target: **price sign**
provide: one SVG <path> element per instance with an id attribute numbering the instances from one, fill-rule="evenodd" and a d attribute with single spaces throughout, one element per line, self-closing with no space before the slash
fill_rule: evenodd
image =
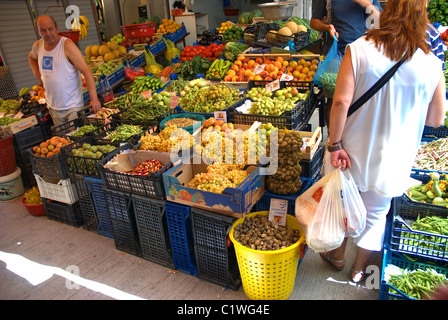
<path id="1" fill-rule="evenodd" d="M 152 90 L 150 89 L 148 90 L 141 93 L 141 94 L 144 98 L 148 99 L 150 98 L 152 94 Z"/>
<path id="2" fill-rule="evenodd" d="M 284 226 L 286 225 L 286 221 L 288 206 L 288 200 L 281 199 L 271 198 L 270 204 L 269 215 L 269 220 L 277 224 L 278 225 Z"/>
<path id="3" fill-rule="evenodd" d="M 23 113 L 20 111 L 16 113 L 13 118 L 18 119 L 23 117 Z"/>
<path id="4" fill-rule="evenodd" d="M 290 81 L 294 79 L 295 78 L 291 75 L 290 75 L 283 73 L 280 79 L 280 81 Z"/>
<path id="5" fill-rule="evenodd" d="M 224 111 L 215 111 L 214 114 L 215 119 L 218 120 L 224 120 L 222 121 L 227 122 L 226 116 L 226 112 Z"/>
<path id="6" fill-rule="evenodd" d="M 170 108 L 173 109 L 177 106 L 179 105 L 179 96 L 175 95 L 171 95 L 170 98 Z"/>
<path id="7" fill-rule="evenodd" d="M 266 85 L 265 87 L 268 92 L 272 92 L 280 88 L 280 80 L 278 79 L 276 80 L 275 80 L 267 84 Z"/>
<path id="8" fill-rule="evenodd" d="M 263 71 L 265 70 L 265 64 L 261 64 L 261 65 L 256 66 L 254 70 L 254 74 L 259 74 Z"/>

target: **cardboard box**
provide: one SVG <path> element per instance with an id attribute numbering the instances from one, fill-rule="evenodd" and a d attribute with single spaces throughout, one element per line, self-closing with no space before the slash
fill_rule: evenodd
<path id="1" fill-rule="evenodd" d="M 13 123 L 9 124 L 9 127 L 12 133 L 15 134 L 19 132 L 34 126 L 38 124 L 38 121 L 35 115 L 28 117 Z"/>
<path id="2" fill-rule="evenodd" d="M 303 135 L 304 141 L 304 145 L 302 148 L 302 158 L 304 159 L 311 160 L 318 149 L 320 144 L 322 140 L 322 128 L 318 126 L 314 132 L 300 131 L 298 132 Z"/>
<path id="3" fill-rule="evenodd" d="M 248 214 L 257 201 L 261 198 L 264 192 L 264 183 L 265 177 L 259 174 L 259 168 L 255 166 L 248 166 L 246 169 L 249 175 L 237 188 L 226 188 L 221 194 L 185 187 L 193 178 L 197 174 L 206 171 L 208 165 L 205 163 L 196 164 L 192 157 L 190 163 L 182 163 L 166 171 L 163 175 L 164 186 L 167 200 L 178 203 L 238 218 L 241 218 Z"/>

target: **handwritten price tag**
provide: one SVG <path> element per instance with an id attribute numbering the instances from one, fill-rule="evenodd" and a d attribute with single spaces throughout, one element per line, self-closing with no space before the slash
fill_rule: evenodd
<path id="1" fill-rule="evenodd" d="M 173 95 L 171 95 L 170 98 L 170 108 L 173 109 L 177 106 L 179 105 L 179 96 Z"/>
<path id="2" fill-rule="evenodd" d="M 282 74 L 281 79 L 280 77 L 280 81 L 290 81 L 294 79 L 295 78 L 291 75 L 285 74 L 286 73 Z"/>
<path id="3" fill-rule="evenodd" d="M 144 98 L 148 99 L 150 98 L 152 94 L 152 90 L 150 89 L 148 90 L 141 93 L 141 94 Z"/>
<path id="4" fill-rule="evenodd" d="M 254 74 L 259 74 L 263 71 L 265 70 L 265 64 L 261 64 L 261 65 L 256 66 L 254 70 Z"/>
<path id="5" fill-rule="evenodd" d="M 278 79 L 276 80 L 275 80 L 267 84 L 266 85 L 265 87 L 268 92 L 272 92 L 280 88 L 280 80 Z"/>

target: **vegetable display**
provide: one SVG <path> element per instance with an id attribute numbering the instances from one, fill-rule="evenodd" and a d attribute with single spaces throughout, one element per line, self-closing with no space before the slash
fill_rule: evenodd
<path id="1" fill-rule="evenodd" d="M 448 26 L 448 2 L 445 0 L 431 0 L 428 4 L 428 17 L 431 23 L 437 22 L 442 24 L 442 26 Z"/>
<path id="2" fill-rule="evenodd" d="M 228 70 L 231 68 L 232 64 L 233 63 L 228 60 L 224 61 L 223 59 L 216 59 L 212 64 L 206 74 L 206 79 L 216 79 L 223 80 L 226 75 Z"/>
<path id="3" fill-rule="evenodd" d="M 147 132 L 140 138 L 141 144 L 138 150 L 150 150 L 160 152 L 176 152 L 180 150 L 185 150 L 191 148 L 193 145 L 193 136 L 187 131 L 174 125 L 167 127 L 157 134 L 151 134 Z"/>
<path id="4" fill-rule="evenodd" d="M 125 124 L 122 124 L 118 126 L 117 125 L 116 129 L 110 132 L 107 137 L 111 142 L 122 141 L 126 141 L 130 139 L 130 138 L 143 132 L 143 130 L 141 126 Z"/>
<path id="5" fill-rule="evenodd" d="M 411 298 L 416 299 L 422 299 L 427 298 L 427 296 L 435 292 L 436 289 L 442 286 L 447 284 L 447 278 L 442 274 L 437 273 L 434 269 L 430 268 L 426 268 L 425 270 L 410 270 L 406 269 L 401 272 L 403 274 L 391 275 L 387 282 L 394 287 Z M 397 291 L 391 288 L 390 290 L 392 293 Z"/>
<path id="6" fill-rule="evenodd" d="M 233 62 L 237 59 L 238 55 L 242 53 L 250 47 L 246 44 L 244 43 L 234 42 L 228 42 L 224 47 L 223 51 L 226 58 L 227 59 Z"/>
<path id="7" fill-rule="evenodd" d="M 147 160 L 143 162 L 138 164 L 134 167 L 133 171 L 130 172 L 130 174 L 135 175 L 144 176 L 148 176 L 149 174 L 157 172 L 163 168 L 163 167 L 162 163 L 158 160 L 152 159 L 151 160 Z"/>
<path id="8" fill-rule="evenodd" d="M 211 66 L 212 62 L 210 59 L 201 57 L 200 55 L 196 55 L 190 60 L 185 60 L 179 67 L 175 68 L 175 72 L 178 74 L 178 78 L 188 80 L 195 79 L 197 74 L 205 74 Z"/>
<path id="9" fill-rule="evenodd" d="M 156 91 L 160 89 L 164 86 L 164 82 L 157 77 L 153 75 L 149 75 L 147 76 L 137 76 L 131 86 L 130 90 L 135 93 L 139 94 L 148 90 Z"/>
<path id="10" fill-rule="evenodd" d="M 209 59 L 209 60 L 213 61 L 219 57 L 220 57 L 223 51 L 224 46 L 225 45 L 221 44 L 212 43 L 206 46 L 202 45 L 186 46 L 180 55 L 180 61 L 187 61 L 191 60 L 198 55 L 205 59 Z"/>
<path id="11" fill-rule="evenodd" d="M 441 138 L 430 142 L 424 145 L 419 148 L 415 159 L 414 161 L 413 168 L 422 170 L 439 171 L 448 171 L 448 138 Z"/>
<path id="12" fill-rule="evenodd" d="M 42 204 L 42 201 L 39 190 L 38 189 L 36 186 L 33 186 L 29 191 L 25 192 L 24 197 L 24 203 L 28 205 L 31 205 Z"/>
<path id="13" fill-rule="evenodd" d="M 440 174 L 436 172 L 431 172 L 430 174 L 431 180 L 425 184 L 421 184 L 413 186 L 407 190 L 406 194 L 413 200 L 416 201 L 421 202 L 448 207 L 448 192 L 447 188 L 448 182 L 448 178 L 447 174 Z"/>

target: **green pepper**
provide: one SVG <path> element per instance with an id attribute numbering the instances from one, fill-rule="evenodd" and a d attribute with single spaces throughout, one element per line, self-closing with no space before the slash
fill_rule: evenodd
<path id="1" fill-rule="evenodd" d="M 428 5 L 428 8 L 433 9 L 433 8 L 437 8 L 438 4 L 439 3 L 435 0 L 431 0 Z"/>
<path id="2" fill-rule="evenodd" d="M 435 20 L 436 22 L 440 22 L 445 20 L 445 16 L 443 15 L 440 15 L 436 16 Z"/>
<path id="3" fill-rule="evenodd" d="M 443 11 L 445 11 L 447 9 L 448 5 L 448 3 L 444 2 L 446 3 L 440 4 L 439 9 Z"/>

